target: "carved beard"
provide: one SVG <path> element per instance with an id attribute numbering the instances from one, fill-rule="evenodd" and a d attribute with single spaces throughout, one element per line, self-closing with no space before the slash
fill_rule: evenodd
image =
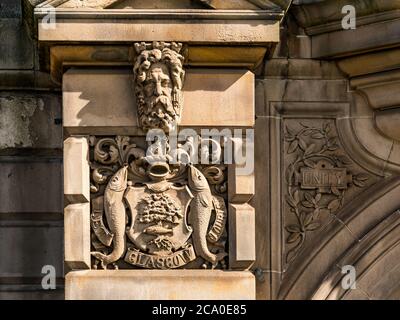
<path id="1" fill-rule="evenodd" d="M 165 95 L 156 97 L 154 96 L 151 97 L 150 101 L 148 101 L 148 105 L 145 119 L 144 124 L 150 127 L 156 127 L 162 129 L 166 129 L 170 127 L 171 122 L 175 120 L 176 116 L 171 99 Z"/>

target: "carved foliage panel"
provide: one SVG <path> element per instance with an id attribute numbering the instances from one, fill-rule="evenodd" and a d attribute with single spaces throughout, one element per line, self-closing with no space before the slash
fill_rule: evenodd
<path id="1" fill-rule="evenodd" d="M 282 191 L 284 196 L 283 205 L 283 217 L 285 242 L 283 256 L 283 265 L 286 266 L 292 262 L 303 248 L 312 242 L 313 237 L 332 221 L 338 219 L 337 215 L 342 208 L 365 189 L 377 181 L 377 177 L 360 167 L 346 154 L 339 140 L 334 120 L 328 119 L 284 119 L 282 128 L 283 144 L 283 165 L 284 181 L 282 181 Z"/>

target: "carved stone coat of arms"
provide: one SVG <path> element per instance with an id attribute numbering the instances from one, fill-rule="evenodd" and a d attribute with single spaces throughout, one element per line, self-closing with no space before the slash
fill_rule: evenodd
<path id="1" fill-rule="evenodd" d="M 117 268 L 143 268 L 156 269 L 225 267 L 225 256 L 227 208 L 225 203 L 226 191 L 225 167 L 221 165 L 195 166 L 189 163 L 169 163 L 167 149 L 153 146 L 149 147 L 146 157 L 143 150 L 132 143 L 130 137 L 101 138 L 92 137 L 92 209 L 91 220 L 94 267 L 107 269 L 109 264 Z"/>

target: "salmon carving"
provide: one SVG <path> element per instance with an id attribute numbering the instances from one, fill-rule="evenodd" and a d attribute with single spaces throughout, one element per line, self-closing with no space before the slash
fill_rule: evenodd
<path id="1" fill-rule="evenodd" d="M 107 265 L 115 262 L 121 258 L 125 250 L 125 235 L 126 219 L 125 206 L 123 200 L 124 194 L 127 187 L 128 166 L 126 164 L 112 176 L 106 187 L 104 194 L 104 205 L 105 213 L 109 229 L 112 236 L 113 251 L 108 256 L 100 252 L 91 252 L 91 255 L 100 260 L 102 269 L 107 269 Z"/>
<path id="2" fill-rule="evenodd" d="M 223 259 L 227 254 L 223 252 L 216 254 L 210 252 L 207 243 L 207 237 L 208 229 L 213 209 L 214 209 L 213 201 L 213 197 L 206 178 L 199 170 L 192 165 L 189 165 L 189 186 L 194 196 L 190 204 L 189 223 L 193 228 L 193 232 L 192 236 L 194 248 L 197 254 L 207 261 L 211 263 L 214 268 L 219 261 Z"/>

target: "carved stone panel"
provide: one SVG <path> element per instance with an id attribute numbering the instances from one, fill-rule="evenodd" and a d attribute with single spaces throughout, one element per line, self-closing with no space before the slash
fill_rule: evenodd
<path id="1" fill-rule="evenodd" d="M 145 143 L 138 138 L 116 136 L 103 138 L 91 137 L 91 224 L 92 268 L 108 269 L 111 264 L 115 268 L 131 269 L 135 268 L 158 269 L 191 268 L 226 268 L 227 244 L 226 165 L 202 165 L 196 167 L 188 162 L 179 161 L 175 164 L 171 155 L 179 153 L 182 161 L 184 156 L 191 157 L 183 148 L 169 150 L 168 142 L 164 146 L 158 141 L 148 146 L 146 152 L 144 147 L 138 147 Z"/>
<path id="2" fill-rule="evenodd" d="M 315 234 L 334 219 L 337 219 L 336 215 L 342 207 L 348 203 L 365 188 L 376 182 L 376 177 L 357 165 L 345 152 L 338 137 L 335 121 L 328 119 L 284 119 L 283 124 L 284 148 L 283 158 L 285 179 L 283 186 L 284 201 L 283 214 L 285 235 L 284 265 L 288 264 L 295 259 L 299 252 Z"/>

